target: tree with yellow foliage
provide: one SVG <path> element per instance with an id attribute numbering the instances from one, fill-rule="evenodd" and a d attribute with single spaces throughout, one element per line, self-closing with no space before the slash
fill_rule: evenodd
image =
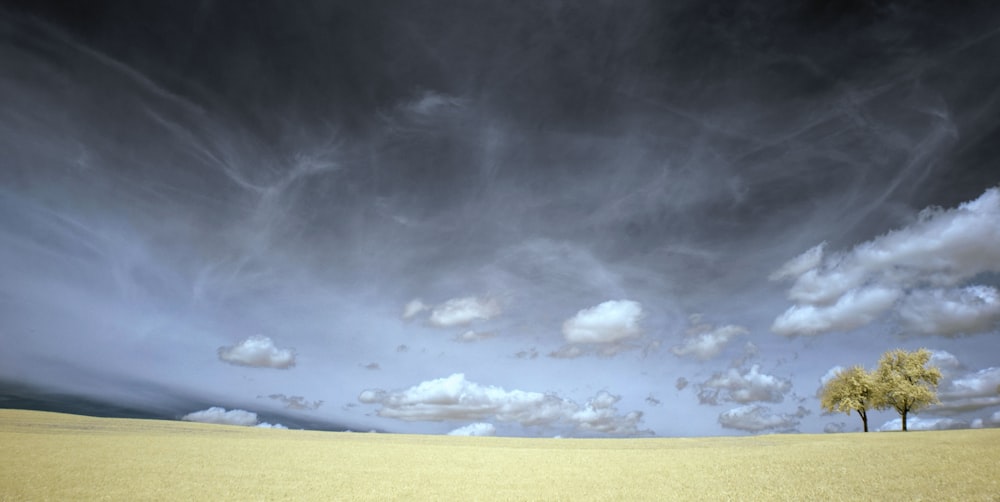
<path id="1" fill-rule="evenodd" d="M 826 383 L 822 390 L 820 398 L 822 408 L 828 412 L 844 412 L 850 415 L 852 411 L 856 411 L 862 420 L 864 432 L 868 432 L 868 421 L 867 412 L 871 407 L 872 401 L 876 392 L 876 383 L 872 373 L 867 372 L 863 367 L 857 365 L 847 369 L 843 369 L 837 372 L 833 378 Z"/>
<path id="2" fill-rule="evenodd" d="M 929 350 L 922 348 L 912 352 L 901 349 L 886 352 L 882 357 L 874 374 L 874 378 L 877 391 L 871 404 L 874 409 L 894 408 L 902 418 L 902 430 L 907 431 L 907 415 L 929 405 L 937 403 L 936 387 L 942 376 L 939 368 L 926 366 L 932 355 Z"/>

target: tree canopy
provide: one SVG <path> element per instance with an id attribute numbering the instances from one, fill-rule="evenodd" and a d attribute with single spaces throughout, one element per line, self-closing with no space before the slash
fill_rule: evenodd
<path id="1" fill-rule="evenodd" d="M 857 411 L 863 423 L 864 431 L 868 432 L 867 410 L 871 407 L 872 400 L 876 392 L 876 385 L 873 375 L 860 366 L 856 365 L 850 368 L 839 371 L 824 387 L 821 394 L 821 407 L 828 412 L 844 412 L 850 415 L 852 411 Z"/>
<path id="2" fill-rule="evenodd" d="M 937 402 L 936 387 L 942 376 L 939 368 L 926 366 L 932 355 L 929 350 L 922 348 L 912 352 L 900 349 L 887 352 L 882 356 L 874 373 L 877 391 L 871 404 L 876 409 L 894 408 L 902 418 L 902 430 L 907 431 L 907 415 Z"/>

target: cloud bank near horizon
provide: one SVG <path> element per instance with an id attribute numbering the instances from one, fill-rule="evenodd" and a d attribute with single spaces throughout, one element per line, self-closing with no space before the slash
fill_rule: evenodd
<path id="1" fill-rule="evenodd" d="M 238 409 L 227 410 L 221 407 L 210 407 L 210 408 L 190 413 L 181 417 L 181 420 L 186 421 L 225 425 L 249 426 L 253 427 L 281 429 L 287 429 L 288 428 L 280 424 L 273 424 L 259 421 L 256 413 Z"/>
<path id="2" fill-rule="evenodd" d="M 426 381 L 404 390 L 392 391 L 368 388 L 357 397 L 362 404 L 380 404 L 377 414 L 384 417 L 407 421 L 454 422 L 485 420 L 515 424 L 528 428 L 564 429 L 582 434 L 641 435 L 651 433 L 638 428 L 643 414 L 637 411 L 621 415 L 615 406 L 621 397 L 602 391 L 582 405 L 551 394 L 518 390 L 508 391 L 500 387 L 480 384 L 467 380 L 464 374 L 454 374 L 448 377 Z"/>

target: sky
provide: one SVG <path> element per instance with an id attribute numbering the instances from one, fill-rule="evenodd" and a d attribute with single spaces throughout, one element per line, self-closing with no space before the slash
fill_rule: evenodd
<path id="1" fill-rule="evenodd" d="M 874 367 L 885 350 L 927 348 L 944 374 L 937 404 L 910 417 L 910 429 L 1000 427 L 1000 64 L 1000 7 L 995 2 L 853 1 L 486 1 L 470 0 L 242 2 L 234 1 L 7 1 L 0 13 L 0 405 L 265 426 L 382 432 L 550 437 L 661 437 L 860 431 L 859 417 L 822 412 L 816 392 L 839 367 Z M 895 412 L 871 412 L 872 429 L 898 429 Z"/>

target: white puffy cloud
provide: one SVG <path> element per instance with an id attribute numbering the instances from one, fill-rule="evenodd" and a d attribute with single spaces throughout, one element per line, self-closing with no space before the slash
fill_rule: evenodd
<path id="1" fill-rule="evenodd" d="M 692 325 L 686 332 L 684 343 L 671 347 L 671 352 L 678 356 L 692 355 L 699 360 L 706 360 L 716 356 L 735 338 L 750 333 L 745 327 L 734 325 L 714 326 L 710 324 L 700 322 L 700 316 L 692 316 L 690 320 Z"/>
<path id="2" fill-rule="evenodd" d="M 258 423 L 255 427 L 261 428 L 282 429 L 287 429 L 287 427 L 279 423 L 280 424 L 272 424 L 265 422 L 260 422 L 262 423 Z"/>
<path id="3" fill-rule="evenodd" d="M 770 275 L 773 280 L 794 279 L 787 296 L 796 304 L 775 320 L 772 329 L 783 335 L 814 334 L 853 329 L 873 321 L 886 311 L 897 306 L 902 327 L 922 333 L 949 335 L 995 330 L 998 319 L 995 288 L 972 286 L 953 289 L 981 274 L 1000 271 L 1000 188 L 991 188 L 976 199 L 949 210 L 929 209 L 922 211 L 916 223 L 858 245 L 846 253 L 827 253 L 824 245 L 819 245 L 792 259 Z"/>
<path id="4" fill-rule="evenodd" d="M 481 385 L 467 380 L 464 374 L 454 374 L 448 377 L 423 382 L 408 389 L 393 392 L 377 389 L 364 390 L 358 398 L 361 403 L 382 405 L 377 412 L 379 416 L 409 421 L 490 421 L 516 423 L 526 427 L 537 426 L 565 427 L 582 433 L 597 433 L 619 435 L 633 435 L 647 433 L 637 428 L 643 413 L 637 412 L 619 415 L 614 405 L 619 398 L 606 392 L 601 392 L 583 406 L 551 394 L 518 390 L 509 391 L 500 387 Z"/>
<path id="5" fill-rule="evenodd" d="M 872 322 L 880 315 L 892 307 L 901 294 L 899 290 L 881 287 L 870 287 L 849 290 L 832 305 L 796 305 L 791 307 L 774 321 L 771 328 L 773 332 L 784 336 L 803 335 L 814 335 L 834 331 L 848 331 Z"/>
<path id="6" fill-rule="evenodd" d="M 914 431 L 941 430 L 966 429 L 971 427 L 971 423 L 963 420 L 956 420 L 948 418 L 924 418 L 912 416 L 908 416 L 907 421 L 907 430 Z M 885 423 L 875 431 L 881 432 L 890 431 L 900 431 L 902 428 L 902 418 L 896 418 Z"/>
<path id="7" fill-rule="evenodd" d="M 637 337 L 641 334 L 639 322 L 644 314 L 640 303 L 629 300 L 610 300 L 596 306 L 581 310 L 574 316 L 563 323 L 562 332 L 567 342 L 584 344 L 597 343 L 614 343 Z"/>
<path id="8" fill-rule="evenodd" d="M 488 320 L 497 316 L 502 312 L 499 302 L 494 299 L 487 299 L 476 297 L 464 297 L 451 299 L 432 308 L 428 322 L 433 326 L 445 328 L 466 325 L 478 320 Z"/>
<path id="9" fill-rule="evenodd" d="M 946 378 L 954 372 L 962 368 L 963 366 L 956 356 L 947 351 L 941 350 L 931 350 L 931 357 L 928 363 L 929 366 L 933 366 L 939 368 L 944 376 Z"/>
<path id="10" fill-rule="evenodd" d="M 295 364 L 295 352 L 290 349 L 278 349 L 269 337 L 258 335 L 254 335 L 232 346 L 218 348 L 218 355 L 219 359 L 230 364 L 254 367 L 265 367 L 281 369 L 292 368 Z"/>
<path id="11" fill-rule="evenodd" d="M 939 403 L 928 409 L 939 414 L 945 414 L 958 413 L 982 409 L 1000 405 L 1000 367 L 991 367 L 943 381 L 938 392 Z"/>
<path id="12" fill-rule="evenodd" d="M 481 423 L 473 423 L 453 430 L 448 433 L 448 435 L 459 436 L 496 436 L 496 428 L 493 424 L 480 422 Z"/>
<path id="13" fill-rule="evenodd" d="M 753 365 L 750 369 L 742 372 L 736 368 L 730 368 L 726 373 L 716 373 L 706 381 L 700 384 L 699 399 L 702 404 L 718 404 L 722 402 L 750 403 L 755 402 L 782 402 L 785 394 L 791 390 L 792 385 L 789 380 L 759 372 L 759 365 Z"/>
<path id="14" fill-rule="evenodd" d="M 217 424 L 246 426 L 258 426 L 258 418 L 256 413 L 238 409 L 228 410 L 221 407 L 210 407 L 209 409 L 194 412 L 184 415 L 180 420 L 196 422 Z"/>
<path id="15" fill-rule="evenodd" d="M 796 413 L 791 414 L 785 413 L 773 413 L 770 408 L 762 405 L 746 405 L 722 412 L 718 418 L 719 423 L 725 428 L 740 430 L 756 433 L 767 431 L 787 432 L 794 431 L 800 422 L 801 417 L 810 414 L 805 408 L 799 407 Z"/>
<path id="16" fill-rule="evenodd" d="M 918 290 L 911 293 L 902 303 L 898 312 L 901 324 L 906 332 L 922 334 L 936 334 L 949 336 L 980 333 L 995 330 L 1000 322 L 1000 293 L 993 287 L 978 285 L 963 288 Z"/>

